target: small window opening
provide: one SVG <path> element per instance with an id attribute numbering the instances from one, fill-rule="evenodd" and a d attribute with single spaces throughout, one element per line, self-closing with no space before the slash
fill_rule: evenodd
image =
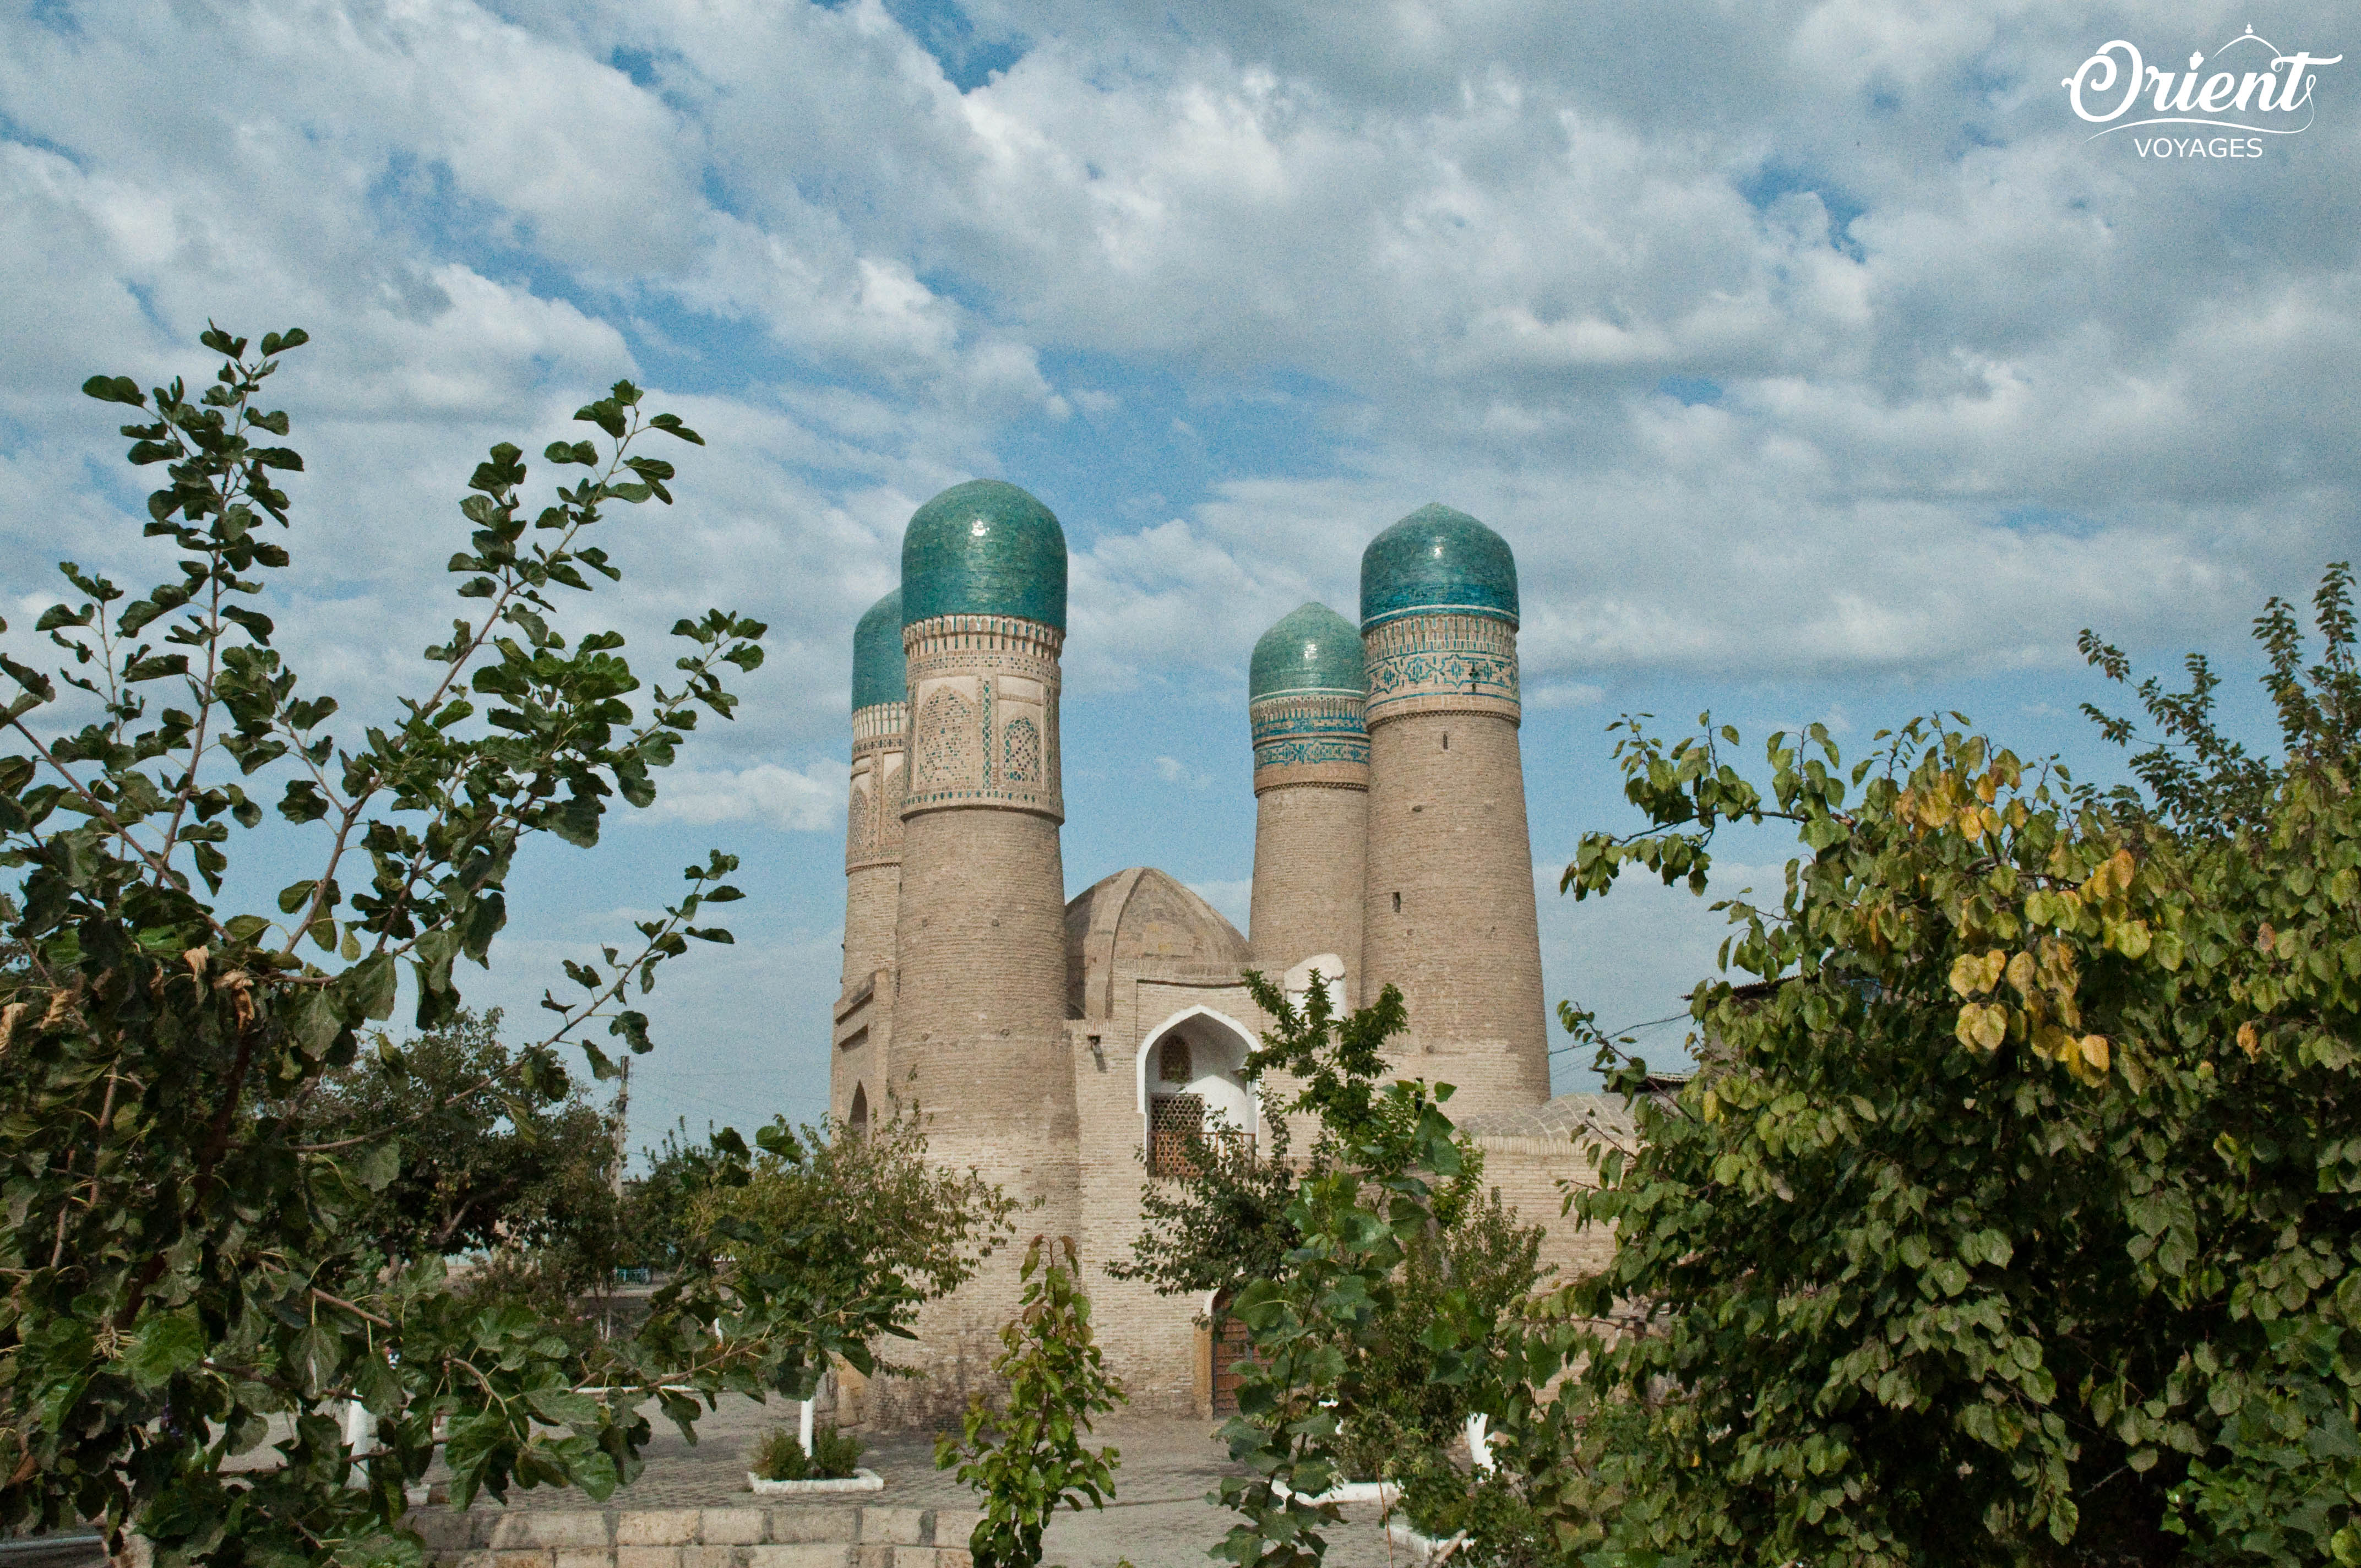
<path id="1" fill-rule="evenodd" d="M 1401 895 L 1400 892 L 1396 892 L 1391 894 L 1392 909 L 1395 914 L 1400 914 L 1402 906 Z"/>
<path id="2" fill-rule="evenodd" d="M 1446 751 L 1449 749 L 1449 740 L 1447 731 L 1442 733 L 1442 750 Z"/>
<path id="3" fill-rule="evenodd" d="M 865 1135 L 869 1118 L 869 1113 L 864 1088 L 857 1084 L 847 1120 L 848 1130 L 855 1136 Z"/>
<path id="4" fill-rule="evenodd" d="M 1188 1040 L 1176 1037 L 1165 1040 L 1159 1048 L 1159 1075 L 1160 1081 L 1167 1083 L 1188 1083 L 1194 1076 L 1191 1048 Z"/>

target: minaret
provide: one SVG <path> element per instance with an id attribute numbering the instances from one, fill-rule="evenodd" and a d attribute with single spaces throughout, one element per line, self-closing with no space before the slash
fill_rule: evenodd
<path id="1" fill-rule="evenodd" d="M 972 1166 L 1032 1208 L 1017 1219 L 1027 1234 L 1079 1234 L 1079 1144 L 1073 1071 L 1065 1040 L 1065 965 L 1059 707 L 1067 578 L 1066 542 L 1055 516 L 1032 495 L 1003 481 L 975 480 L 949 488 L 915 512 L 904 539 L 901 616 L 910 707 L 910 744 L 895 955 L 895 1091 L 927 1115 L 930 1162 L 955 1169 Z M 924 1360 L 937 1371 L 925 1398 L 963 1402 L 962 1383 L 983 1376 L 1017 1296 L 1014 1257 L 1007 1255 L 920 1321 Z"/>
<path id="2" fill-rule="evenodd" d="M 1473 517 L 1430 503 L 1378 536 L 1362 556 L 1361 611 L 1371 753 L 1362 996 L 1370 999 L 1389 981 L 1403 992 L 1411 1036 L 1402 1070 L 1457 1086 L 1453 1113 L 1538 1106 L 1550 1097 L 1534 887 L 1518 731 L 1521 716 L 1516 645 L 1519 607 L 1513 556 L 1506 542 Z"/>
<path id="3" fill-rule="evenodd" d="M 898 588 L 879 600 L 861 619 L 855 630 L 852 685 L 852 745 L 846 865 L 848 882 L 844 941 L 843 989 L 848 992 L 893 965 L 903 842 L 901 810 L 906 748 L 907 697 Z"/>
<path id="4" fill-rule="evenodd" d="M 1316 959 L 1324 980 L 1343 981 L 1334 995 L 1346 1008 L 1356 1000 L 1362 951 L 1370 750 L 1365 721 L 1362 639 L 1349 621 L 1316 601 L 1297 608 L 1264 634 L 1251 655 L 1248 709 L 1254 746 L 1257 823 L 1249 936 L 1250 964 L 1276 982 L 1306 959 Z"/>
<path id="5" fill-rule="evenodd" d="M 863 613 L 854 633 L 851 702 L 852 749 L 849 795 L 842 980 L 831 1060 L 830 1111 L 850 1124 L 864 1126 L 873 1104 L 884 1093 L 884 1049 L 891 1008 L 890 983 L 900 884 L 903 828 L 900 816 L 906 754 L 906 694 L 899 592 L 896 588 Z"/>

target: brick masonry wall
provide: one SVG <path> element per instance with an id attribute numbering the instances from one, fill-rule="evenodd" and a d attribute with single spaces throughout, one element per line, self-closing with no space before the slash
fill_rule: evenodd
<path id="1" fill-rule="evenodd" d="M 1340 955 L 1351 970 L 1361 962 L 1367 867 L 1368 796 L 1365 788 L 1283 784 L 1258 793 L 1249 934 L 1250 963 L 1275 980 L 1301 959 L 1323 952 Z M 1359 973 L 1347 972 L 1347 1004 L 1356 1004 Z"/>
<path id="2" fill-rule="evenodd" d="M 1429 711 L 1413 711 L 1374 725 L 1361 994 L 1371 998 L 1388 981 L 1401 988 L 1409 1014 L 1409 1053 L 1401 1070 L 1455 1084 L 1455 1115 L 1537 1106 L 1549 1099 L 1546 1033 L 1530 839 L 1517 726 L 1498 712 Z"/>
<path id="3" fill-rule="evenodd" d="M 893 968 L 901 876 L 899 861 L 872 864 L 847 873 L 842 988 L 848 992 L 869 979 L 876 970 Z"/>
<path id="4" fill-rule="evenodd" d="M 851 1121 L 856 1090 L 862 1091 L 866 1110 L 873 1119 L 890 1116 L 895 1091 L 888 1070 L 894 1002 L 894 977 L 891 970 L 880 970 L 840 997 L 835 1006 L 831 1052 L 829 1113 L 840 1121 Z"/>
<path id="5" fill-rule="evenodd" d="M 978 1511 L 871 1506 L 823 1507 L 806 1504 L 772 1509 L 756 1507 L 590 1511 L 420 1510 L 405 1520 L 424 1538 L 429 1561 L 447 1568 L 971 1568 L 966 1542 L 981 1515 Z"/>
<path id="6" fill-rule="evenodd" d="M 1598 1177 L 1590 1158 L 1590 1146 L 1557 1139 L 1480 1136 L 1476 1140 L 1483 1157 L 1483 1184 L 1500 1192 L 1503 1201 L 1526 1223 L 1543 1223 L 1548 1230 L 1539 1255 L 1543 1266 L 1555 1267 L 1560 1283 L 1600 1271 L 1611 1261 L 1615 1244 L 1611 1229 L 1578 1229 L 1576 1218 L 1560 1212 L 1566 1184 L 1580 1189 L 1596 1188 Z"/>

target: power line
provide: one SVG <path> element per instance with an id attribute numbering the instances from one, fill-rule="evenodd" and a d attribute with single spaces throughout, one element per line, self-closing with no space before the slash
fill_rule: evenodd
<path id="1" fill-rule="evenodd" d="M 1610 1038 L 1678 1021 L 1688 1020 L 1692 1014 L 1685 1013 L 1600 1032 Z M 1548 1054 L 1561 1054 L 1582 1048 L 1582 1042 L 1576 1042 L 1564 1047 L 1553 1047 Z"/>

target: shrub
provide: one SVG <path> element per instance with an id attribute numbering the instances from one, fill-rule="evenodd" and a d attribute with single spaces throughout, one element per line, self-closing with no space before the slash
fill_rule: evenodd
<path id="1" fill-rule="evenodd" d="M 777 1481 L 850 1478 L 855 1472 L 866 1446 L 858 1436 L 840 1432 L 832 1423 L 816 1426 L 811 1453 L 807 1453 L 796 1433 L 784 1426 L 772 1428 L 759 1439 L 750 1457 L 749 1469 L 761 1479 Z"/>
<path id="2" fill-rule="evenodd" d="M 1092 1452 L 1083 1444 L 1094 1417 L 1113 1410 L 1127 1398 L 1119 1381 L 1104 1369 L 1072 1239 L 1036 1236 L 1020 1267 L 1024 1287 L 1018 1315 L 1002 1329 L 1003 1352 L 992 1367 L 1009 1385 L 1005 1407 L 995 1412 L 979 1393 L 969 1406 L 959 1438 L 946 1432 L 938 1438 L 936 1462 L 981 1493 L 985 1513 L 970 1536 L 974 1568 L 1032 1568 L 1040 1563 L 1043 1532 L 1060 1504 L 1079 1511 L 1084 1500 L 1100 1508 L 1114 1493 L 1113 1477 L 1121 1457 L 1112 1445 Z"/>

